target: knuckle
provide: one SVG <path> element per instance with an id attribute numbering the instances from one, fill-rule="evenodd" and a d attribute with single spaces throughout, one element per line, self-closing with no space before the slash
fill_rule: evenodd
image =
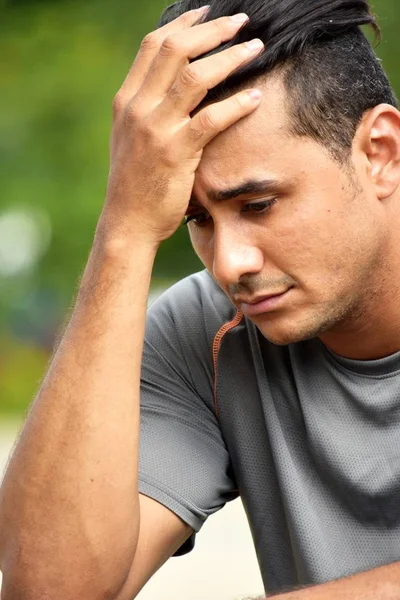
<path id="1" fill-rule="evenodd" d="M 219 128 L 218 123 L 213 112 L 209 109 L 204 109 L 199 115 L 199 119 L 200 127 L 205 130 L 210 131 L 217 131 Z"/>
<path id="2" fill-rule="evenodd" d="M 192 141 L 197 142 L 202 139 L 204 138 L 204 132 L 201 127 L 200 123 L 199 126 L 194 126 L 192 122 L 189 129 Z"/>
<path id="3" fill-rule="evenodd" d="M 181 54 L 182 50 L 181 49 L 181 45 L 179 41 L 175 35 L 167 35 L 162 42 L 160 49 L 160 54 L 166 56 L 177 55 Z"/>
<path id="4" fill-rule="evenodd" d="M 158 49 L 160 45 L 160 41 L 159 36 L 156 32 L 152 32 L 148 34 L 147 34 L 143 40 L 142 41 L 141 45 L 141 49 L 146 52 L 149 51 L 153 51 Z"/>
<path id="5" fill-rule="evenodd" d="M 143 119 L 141 112 L 137 103 L 133 101 L 128 105 L 128 106 L 125 112 L 125 119 L 126 123 L 128 126 L 133 125 L 137 125 L 144 120 Z"/>
<path id="6" fill-rule="evenodd" d="M 184 68 L 181 74 L 181 79 L 184 86 L 188 88 L 200 87 L 201 88 L 207 88 L 202 71 L 197 67 L 193 66 L 193 63 Z"/>
<path id="7" fill-rule="evenodd" d="M 115 96 L 112 103 L 113 115 L 117 116 L 122 112 L 123 112 L 125 106 L 125 102 L 121 92 L 118 92 Z"/>

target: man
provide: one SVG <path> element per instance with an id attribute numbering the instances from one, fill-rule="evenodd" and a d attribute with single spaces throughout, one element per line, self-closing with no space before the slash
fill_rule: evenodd
<path id="1" fill-rule="evenodd" d="M 114 103 L 110 177 L 107 196 L 72 318 L 31 409 L 2 486 L 0 555 L 4 576 L 3 599 L 131 600 L 168 557 L 188 551 L 206 518 L 240 494 L 247 512 L 267 593 L 279 594 L 282 600 L 366 599 L 387 600 L 400 597 L 400 156 L 400 114 L 387 78 L 359 26 L 374 22 L 365 0 L 219 0 L 196 12 L 196 2 L 181 2 L 165 12 L 161 28 L 147 37 Z M 146 304 L 154 259 L 161 242 L 174 234 L 185 215 L 193 245 L 207 270 L 178 284 L 151 307 L 145 327 Z M 140 453 L 139 461 L 139 395 L 141 402 Z"/>

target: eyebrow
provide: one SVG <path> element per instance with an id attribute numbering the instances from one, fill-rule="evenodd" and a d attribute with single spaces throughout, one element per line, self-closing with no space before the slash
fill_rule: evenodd
<path id="1" fill-rule="evenodd" d="M 265 193 L 267 194 L 280 188 L 282 184 L 276 180 L 269 179 L 265 180 L 248 180 L 241 184 L 231 188 L 223 190 L 208 190 L 206 193 L 209 200 L 213 202 L 222 202 L 231 200 L 238 197 L 252 194 Z M 190 204 L 199 204 L 199 203 L 194 195 L 192 195 Z"/>

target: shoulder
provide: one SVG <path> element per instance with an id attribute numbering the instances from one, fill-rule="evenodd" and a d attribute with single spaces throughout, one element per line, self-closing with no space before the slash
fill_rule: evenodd
<path id="1" fill-rule="evenodd" d="M 236 309 L 208 272 L 202 271 L 180 281 L 159 297 L 148 310 L 142 374 L 150 380 L 157 380 L 179 381 L 192 388 L 200 397 L 212 399 L 214 371 L 213 358 L 213 346 L 216 335 L 226 323 L 231 322 L 236 313 Z"/>

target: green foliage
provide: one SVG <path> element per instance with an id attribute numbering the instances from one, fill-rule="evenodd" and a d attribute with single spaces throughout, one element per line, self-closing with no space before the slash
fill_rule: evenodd
<path id="1" fill-rule="evenodd" d="M 53 233 L 52 244 L 42 261 L 37 275 L 39 284 L 54 288 L 67 296 L 71 294 L 90 247 L 95 226 L 104 198 L 108 169 L 108 143 L 110 124 L 110 109 L 113 96 L 122 82 L 144 34 L 155 26 L 161 7 L 161 2 L 141 3 L 139 11 L 133 3 L 123 2 L 108 3 L 92 2 L 78 3 L 64 2 L 62 6 L 46 4 L 9 12 L 3 27 L 2 69 L 4 88 L 2 95 L 3 110 L 0 115 L 1 141 L 1 205 L 34 205 L 45 210 L 50 217 Z M 176 279 L 196 267 L 185 235 L 181 232 L 161 253 L 155 272 L 155 276 L 166 275 Z"/>
<path id="2" fill-rule="evenodd" d="M 26 406 L 44 369 L 54 334 L 73 296 L 91 245 L 96 224 L 104 200 L 108 171 L 108 147 L 112 99 L 126 75 L 144 35 L 156 26 L 163 4 L 159 1 L 146 2 L 89 0 L 82 2 L 10 2 L 0 21 L 0 70 L 1 74 L 0 113 L 0 216 L 6 209 L 40 209 L 48 216 L 52 231 L 51 244 L 37 267 L 17 277 L 0 278 L 0 329 L 9 336 L 0 340 L 2 359 L 0 374 L 0 409 L 16 411 Z M 190 246 L 186 231 L 181 230 L 161 251 L 154 271 L 155 279 L 174 280 L 198 269 L 199 265 Z M 58 315 L 51 314 L 43 296 L 51 294 Z M 14 341 L 16 332 L 21 342 Z"/>
<path id="3" fill-rule="evenodd" d="M 42 348 L 37 345 L 17 343 L 16 341 L 10 338 L 6 339 L 0 339 L 0 413 L 3 415 L 19 415 L 26 410 L 28 404 L 35 394 L 38 388 L 39 382 L 44 373 L 48 359 L 48 353 Z"/>
<path id="4" fill-rule="evenodd" d="M 108 146 L 112 99 L 124 78 L 145 34 L 156 27 L 161 11 L 167 3 L 160 0 L 70 0 L 46 1 L 0 0 L 3 9 L 0 20 L 0 214 L 8 208 L 37 208 L 48 216 L 52 231 L 51 244 L 36 268 L 19 277 L 0 278 L 0 329 L 9 334 L 0 339 L 0 409 L 19 410 L 29 402 L 45 367 L 52 336 L 74 294 L 79 276 L 84 266 L 104 199 L 108 170 Z M 155 280 L 175 280 L 201 267 L 191 248 L 186 231 L 181 229 L 161 250 L 155 268 Z M 384 37 L 378 51 L 396 88 L 400 91 L 400 75 L 397 69 L 400 42 L 397 33 L 400 19 L 396 0 L 375 0 L 375 10 L 379 14 Z M 52 297 L 53 314 L 44 299 Z M 21 342 L 15 342 L 16 329 Z"/>

